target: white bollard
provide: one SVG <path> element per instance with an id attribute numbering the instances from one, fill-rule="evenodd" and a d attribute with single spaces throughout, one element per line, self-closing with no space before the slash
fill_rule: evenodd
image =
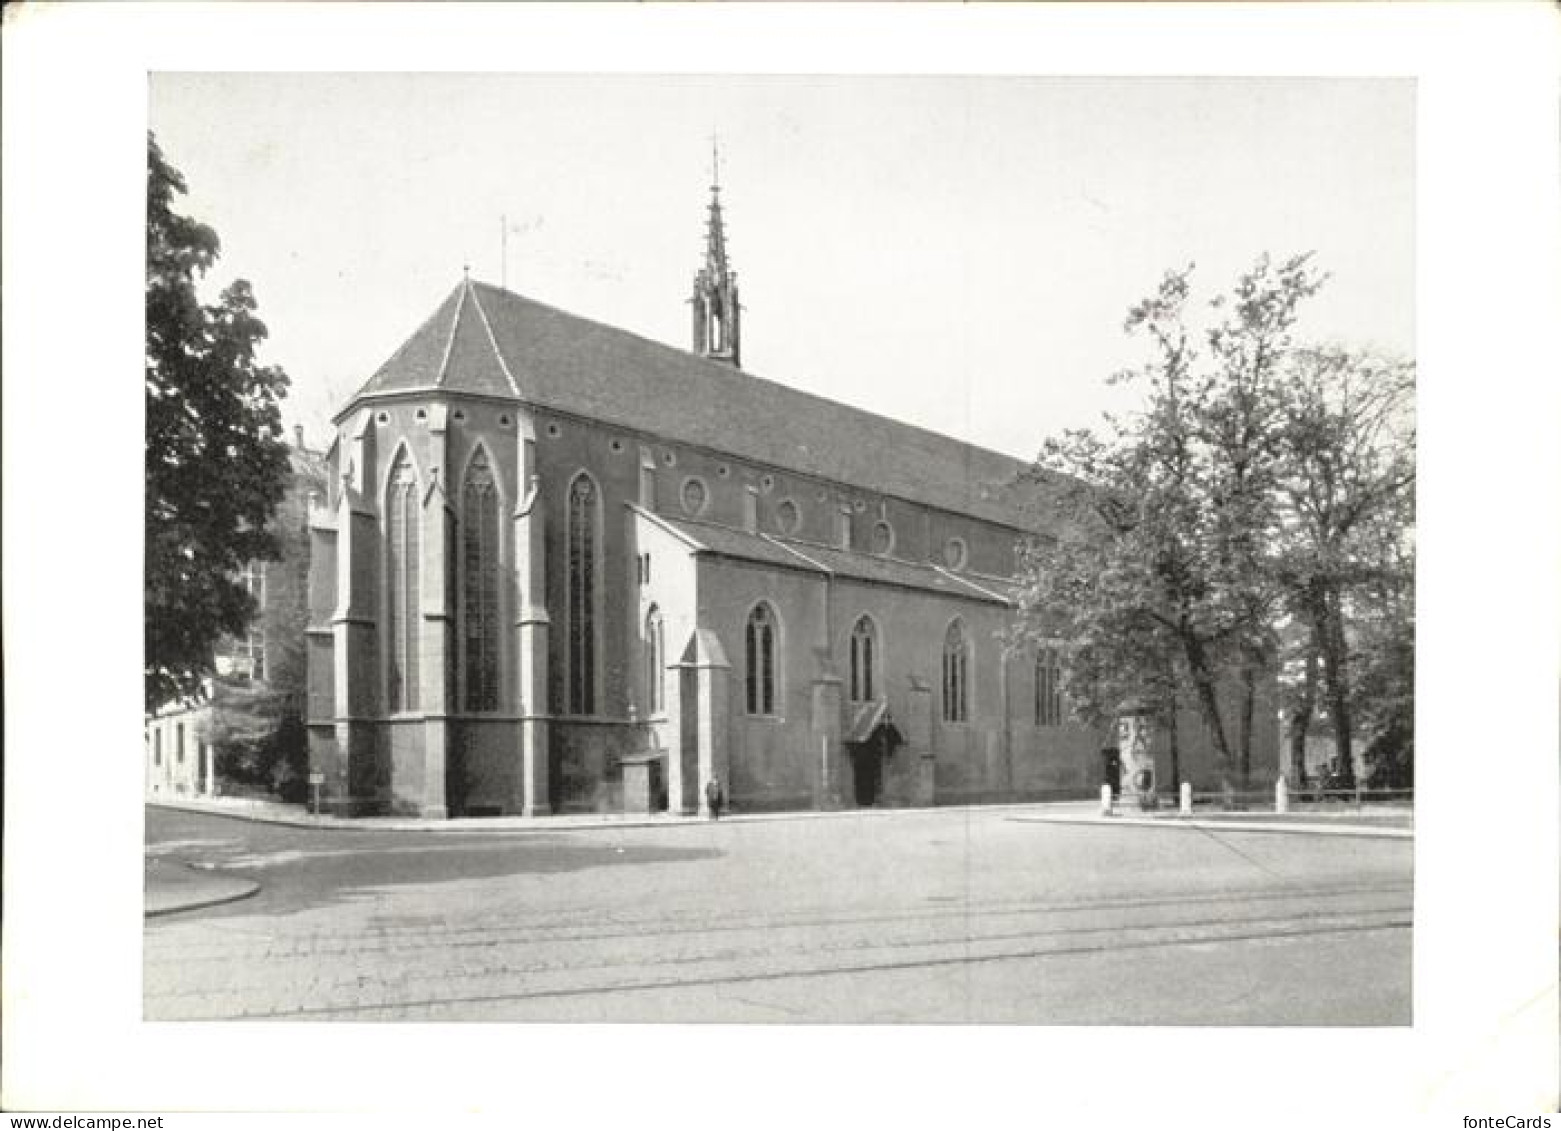
<path id="1" fill-rule="evenodd" d="M 1113 816 L 1112 791 L 1109 784 L 1103 784 L 1101 787 L 1100 799 L 1101 811 L 1101 816 Z"/>
<path id="2" fill-rule="evenodd" d="M 1282 814 L 1288 812 L 1288 786 L 1285 778 L 1281 776 L 1277 780 L 1275 788 L 1275 812 Z"/>
<path id="3" fill-rule="evenodd" d="M 1190 782 L 1182 782 L 1180 785 L 1180 804 L 1179 809 L 1181 815 L 1188 816 L 1192 815 L 1192 788 Z"/>

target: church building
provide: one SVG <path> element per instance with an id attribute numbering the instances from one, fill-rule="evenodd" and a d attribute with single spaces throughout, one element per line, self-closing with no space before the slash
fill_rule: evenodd
<path id="1" fill-rule="evenodd" d="M 1061 520 L 1024 462 L 751 375 L 741 368 L 743 312 L 716 186 L 709 207 L 704 262 L 693 279 L 691 348 L 677 349 L 466 278 L 337 414 L 327 494 L 312 508 L 308 646 L 310 759 L 329 808 L 342 814 L 528 815 L 599 811 L 700 812 L 713 778 L 735 811 L 924 805 L 1091 795 L 1099 786 L 1103 734 L 1065 717 L 1058 651 L 1006 649 L 1018 547 L 1025 538 L 1062 536 Z M 1203 788 L 1217 781 L 1207 736 L 1191 723 L 1181 737 L 1181 776 Z M 1273 711 L 1264 711 L 1259 748 L 1274 757 Z"/>

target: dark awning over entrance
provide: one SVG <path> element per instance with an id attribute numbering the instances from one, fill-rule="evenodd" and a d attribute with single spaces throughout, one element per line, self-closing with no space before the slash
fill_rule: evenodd
<path id="1" fill-rule="evenodd" d="M 891 750 L 902 743 L 903 739 L 890 718 L 887 699 L 860 704 L 854 708 L 844 738 L 845 743 L 855 745 L 864 744 L 874 739 L 882 730 Z"/>

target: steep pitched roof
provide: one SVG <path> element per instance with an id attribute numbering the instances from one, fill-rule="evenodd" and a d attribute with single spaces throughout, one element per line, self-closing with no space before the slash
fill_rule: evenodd
<path id="1" fill-rule="evenodd" d="M 777 467 L 882 492 L 1025 529 L 1036 529 L 1040 517 L 1028 509 L 1038 499 L 1039 486 L 1022 478 L 1029 465 L 1011 457 L 795 389 L 607 325 L 576 316 L 488 284 L 466 281 L 459 285 L 424 325 L 372 376 L 355 397 L 435 387 L 517 397 L 540 408 L 556 410 Z"/>

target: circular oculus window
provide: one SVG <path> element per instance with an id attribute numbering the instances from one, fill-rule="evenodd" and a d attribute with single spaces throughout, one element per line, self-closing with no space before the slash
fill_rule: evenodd
<path id="1" fill-rule="evenodd" d="M 697 515 L 703 511 L 708 502 L 708 490 L 704 481 L 696 477 L 690 477 L 683 482 L 681 490 L 681 503 L 685 512 L 690 515 Z"/>
<path id="2" fill-rule="evenodd" d="M 783 533 L 792 534 L 798 530 L 801 524 L 801 516 L 800 507 L 792 500 L 788 499 L 781 501 L 776 510 L 776 519 L 778 527 Z"/>

